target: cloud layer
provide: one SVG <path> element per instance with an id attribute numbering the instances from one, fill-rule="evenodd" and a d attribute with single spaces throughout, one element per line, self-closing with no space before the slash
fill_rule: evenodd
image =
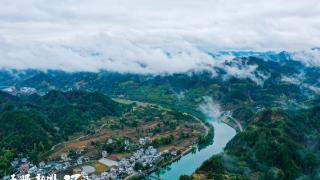
<path id="1" fill-rule="evenodd" d="M 302 50 L 320 46 L 320 4 L 318 0 L 303 1 L 299 0 L 257 0 L 205 0 L 199 1 L 189 0 L 163 1 L 133 0 L 55 0 L 50 1 L 40 0 L 1 0 L 0 5 L 0 67 L 23 69 L 27 68 L 48 69 L 60 69 L 68 71 L 97 71 L 102 69 L 122 72 L 159 73 L 185 72 L 191 70 L 201 70 L 206 69 L 210 66 L 221 66 L 221 61 L 208 55 L 205 51 L 226 50 Z M 246 72 L 250 75 L 255 67 L 248 67 Z M 239 69 L 228 69 L 231 74 Z"/>
<path id="2" fill-rule="evenodd" d="M 212 98 L 208 97 L 203 97 L 203 102 L 199 105 L 198 109 L 204 114 L 208 117 L 213 119 L 214 120 L 219 120 L 221 117 L 223 113 L 220 105 L 216 102 L 214 102 Z"/>

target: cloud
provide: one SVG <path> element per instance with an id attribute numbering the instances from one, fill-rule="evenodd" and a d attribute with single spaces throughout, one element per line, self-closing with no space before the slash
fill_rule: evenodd
<path id="1" fill-rule="evenodd" d="M 223 112 L 219 103 L 214 102 L 212 98 L 205 96 L 207 97 L 203 97 L 203 101 L 199 106 L 199 110 L 204 114 L 210 118 L 217 120 L 222 117 Z"/>
<path id="2" fill-rule="evenodd" d="M 231 61 L 225 60 L 227 61 L 224 61 L 229 63 L 218 64 L 221 66 L 216 66 L 222 69 L 226 72 L 226 75 L 224 77 L 225 80 L 229 79 L 230 77 L 234 77 L 240 79 L 246 79 L 246 78 L 250 79 L 260 86 L 263 86 L 265 80 L 267 80 L 270 76 L 269 74 L 263 73 L 259 71 L 257 71 L 258 65 L 253 65 L 243 64 L 241 60 L 237 59 L 232 59 Z"/>
<path id="3" fill-rule="evenodd" d="M 207 71 L 212 73 L 212 76 L 217 76 L 216 68 L 223 69 L 226 73 L 223 78 L 227 79 L 233 77 L 241 79 L 250 79 L 260 85 L 262 85 L 264 80 L 269 78 L 256 70 L 258 65 L 250 65 L 244 64 L 231 55 L 212 56 L 189 43 L 184 41 L 166 46 L 161 46 L 165 42 L 150 44 L 133 42 L 122 37 L 118 37 L 105 34 L 100 35 L 67 42 L 65 41 L 45 44 L 39 43 L 22 42 L 18 44 L 7 41 L 3 41 L 0 45 L 6 48 L 0 50 L 0 63 L 4 69 L 33 69 L 48 70 L 52 69 L 70 72 L 77 72 L 81 71 L 96 72 L 103 70 L 124 73 L 151 74 L 166 74 Z"/>
<path id="4" fill-rule="evenodd" d="M 301 62 L 308 66 L 314 66 L 319 67 L 320 65 L 320 49 L 318 48 L 313 48 L 309 50 L 300 51 L 292 53 L 292 55 L 293 59 Z"/>
<path id="5" fill-rule="evenodd" d="M 320 88 L 315 86 L 310 86 L 312 85 L 308 86 L 308 88 L 318 95 L 320 95 Z"/>
<path id="6" fill-rule="evenodd" d="M 313 85 L 306 83 L 302 82 L 305 80 L 305 74 L 304 73 L 293 75 L 291 77 L 283 75 L 281 75 L 281 81 L 291 84 L 296 85 L 301 85 L 299 86 L 310 90 L 315 93 L 315 94 L 320 95 L 320 88 L 318 86 L 314 85 Z"/>
<path id="7" fill-rule="evenodd" d="M 319 1 L 315 0 L 302 1 L 298 0 L 263 0 L 259 1 L 251 0 L 210 0 L 196 1 L 192 0 L 160 1 L 136 0 L 54 0 L 50 1 L 38 0 L 2 0 L 0 10 L 0 33 L 7 38 L 18 40 L 22 39 L 47 41 L 61 39 L 67 39 L 108 32 L 137 41 L 142 41 L 146 38 L 153 40 L 159 38 L 181 38 L 203 47 L 222 50 L 229 49 L 292 49 L 318 46 L 320 41 L 319 23 L 320 13 Z"/>
<path id="8" fill-rule="evenodd" d="M 21 69 L 32 68 L 45 70 L 50 69 L 59 69 L 67 71 L 93 71 L 106 70 L 122 72 L 145 73 L 169 73 L 208 70 L 212 71 L 212 67 L 222 67 L 231 75 L 240 78 L 249 78 L 257 82 L 265 76 L 256 74 L 256 66 L 232 66 L 228 67 L 223 65 L 223 60 L 229 60 L 233 57 L 211 57 L 205 52 L 219 50 L 293 50 L 308 49 L 320 44 L 320 6 L 317 0 L 302 1 L 298 0 L 264 0 L 260 1 L 250 0 L 210 0 L 196 1 L 192 0 L 160 1 L 138 0 L 54 0 L 50 1 L 38 0 L 1 0 L 0 5 L 0 67 Z"/>
<path id="9" fill-rule="evenodd" d="M 290 77 L 285 75 L 281 75 L 281 81 L 291 84 L 298 85 L 302 83 L 300 79 L 296 76 L 294 76 Z"/>
<path id="10" fill-rule="evenodd" d="M 9 68 L 24 69 L 28 68 L 41 69 L 59 69 L 67 71 L 95 71 L 104 70 L 134 73 L 171 73 L 186 72 L 192 70 L 213 70 L 212 67 L 215 67 L 218 62 L 222 63 L 222 58 L 213 58 L 204 52 L 185 42 L 173 44 L 167 47 L 157 47 L 157 44 L 149 44 L 133 42 L 122 37 L 111 36 L 106 34 L 100 34 L 100 35 L 77 40 L 51 43 L 39 43 L 21 42 L 18 44 L 14 42 L 4 41 L 1 42 L 0 57 L 0 64 L 5 68 Z"/>

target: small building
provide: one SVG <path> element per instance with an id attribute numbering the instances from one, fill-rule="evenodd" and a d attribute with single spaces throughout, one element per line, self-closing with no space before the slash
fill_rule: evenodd
<path id="1" fill-rule="evenodd" d="M 36 166 L 34 166 L 30 168 L 29 167 L 28 174 L 35 174 L 37 171 L 38 170 Z"/>
<path id="2" fill-rule="evenodd" d="M 145 145 L 146 143 L 146 142 L 145 138 L 140 138 L 139 141 L 140 146 L 141 145 Z"/>
<path id="3" fill-rule="evenodd" d="M 141 138 L 140 137 L 139 142 L 140 145 L 144 145 L 149 142 L 150 142 L 150 138 L 148 137 L 143 137 L 145 138 Z"/>
<path id="4" fill-rule="evenodd" d="M 171 151 L 170 155 L 171 154 L 173 156 L 177 156 L 177 151 Z"/>
<path id="5" fill-rule="evenodd" d="M 54 165 L 56 166 L 54 166 L 56 170 L 62 170 L 63 169 L 63 165 L 58 163 L 56 164 Z"/>
<path id="6" fill-rule="evenodd" d="M 71 165 L 71 163 L 69 162 L 65 162 L 63 166 L 63 169 L 66 169 L 70 167 Z"/>
<path id="7" fill-rule="evenodd" d="M 73 169 L 73 174 L 80 174 L 82 170 L 80 168 L 77 168 Z"/>
<path id="8" fill-rule="evenodd" d="M 119 165 L 117 161 L 114 161 L 110 159 L 105 158 L 101 158 L 98 162 L 106 166 L 111 167 L 118 166 Z"/>
<path id="9" fill-rule="evenodd" d="M 81 155 L 84 150 L 82 149 L 77 149 L 76 152 L 77 155 Z"/>
<path id="10" fill-rule="evenodd" d="M 77 159 L 77 164 L 79 165 L 83 164 L 83 157 L 82 156 Z"/>
<path id="11" fill-rule="evenodd" d="M 110 137 L 107 141 L 107 144 L 112 144 L 113 142 L 113 141 Z"/>
<path id="12" fill-rule="evenodd" d="M 127 138 L 124 142 L 125 145 L 128 146 L 129 146 L 130 143 L 128 139 Z"/>
<path id="13" fill-rule="evenodd" d="M 85 162 L 89 162 L 90 160 L 90 158 L 88 157 L 83 157 L 83 159 Z"/>
<path id="14" fill-rule="evenodd" d="M 21 161 L 23 163 L 27 163 L 28 162 L 27 158 L 22 158 Z"/>
<path id="15" fill-rule="evenodd" d="M 11 162 L 11 166 L 16 167 L 19 165 L 19 161 L 15 160 Z"/>
<path id="16" fill-rule="evenodd" d="M 89 175 L 95 172 L 96 171 L 94 167 L 90 166 L 83 166 L 82 169 L 82 174 L 83 172 L 84 176 Z"/>
<path id="17" fill-rule="evenodd" d="M 68 157 L 66 153 L 62 153 L 60 156 L 61 160 L 66 161 L 68 160 Z"/>
<path id="18" fill-rule="evenodd" d="M 102 151 L 102 157 L 105 158 L 106 158 L 108 154 L 107 151 Z"/>
<path id="19" fill-rule="evenodd" d="M 40 169 L 41 168 L 44 168 L 45 166 L 45 162 L 43 161 L 42 160 L 39 164 Z"/>
<path id="20" fill-rule="evenodd" d="M 29 170 L 29 164 L 26 163 L 20 166 L 20 172 L 24 174 L 27 174 Z"/>

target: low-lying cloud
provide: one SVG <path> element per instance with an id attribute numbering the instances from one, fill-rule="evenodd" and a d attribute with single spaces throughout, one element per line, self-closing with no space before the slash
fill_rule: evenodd
<path id="1" fill-rule="evenodd" d="M 216 101 L 215 103 L 212 98 L 205 96 L 207 97 L 203 97 L 203 101 L 199 106 L 199 110 L 204 114 L 210 118 L 217 120 L 219 120 L 219 117 L 220 119 L 222 114 L 223 114 L 220 104 L 219 105 Z"/>
<path id="2" fill-rule="evenodd" d="M 156 43 L 141 43 L 133 42 L 122 37 L 118 37 L 105 34 L 99 35 L 66 42 L 58 42 L 45 44 L 33 42 L 25 42 L 18 44 L 7 41 L 3 41 L 0 45 L 6 48 L 0 49 L 0 62 L 2 68 L 11 69 L 36 69 L 45 70 L 56 69 L 71 72 L 82 71 L 97 72 L 101 70 L 105 70 L 124 73 L 151 74 L 166 74 L 192 72 L 210 71 L 214 77 L 216 75 L 215 68 L 224 69 L 226 73 L 225 78 L 234 77 L 242 79 L 248 78 L 260 85 L 264 79 L 256 75 L 256 65 L 244 65 L 233 56 L 227 55 L 214 57 L 202 50 L 185 41 L 170 44 L 163 46 L 166 43 L 161 40 Z M 225 61 L 233 63 L 227 65 Z"/>
<path id="3" fill-rule="evenodd" d="M 66 71 L 94 71 L 105 70 L 121 72 L 136 73 L 152 73 L 156 74 L 165 73 L 176 73 L 192 71 L 199 71 L 206 70 L 213 71 L 213 67 L 221 66 L 225 60 L 234 58 L 226 56 L 215 58 L 200 50 L 187 42 L 172 43 L 167 46 L 160 46 L 156 43 L 151 44 L 134 42 L 121 37 L 112 36 L 105 34 L 100 35 L 78 40 L 63 42 L 48 43 L 46 44 L 34 42 L 21 42 L 19 45 L 13 42 L 3 41 L 0 45 L 5 48 L 0 49 L 0 64 L 5 68 L 27 69 L 25 68 L 41 69 L 45 70 L 50 69 L 58 69 Z"/>
<path id="4" fill-rule="evenodd" d="M 105 70 L 121 72 L 140 73 L 173 73 L 208 70 L 214 72 L 214 67 L 224 68 L 228 75 L 240 78 L 249 78 L 256 82 L 268 77 L 262 74 L 257 76 L 256 66 L 225 66 L 223 62 L 234 58 L 229 56 L 213 57 L 207 54 L 208 51 L 249 50 L 299 50 L 308 49 L 320 45 L 320 5 L 318 0 L 301 1 L 297 0 L 264 0 L 260 1 L 252 0 L 232 0 L 228 1 L 220 0 L 206 0 L 202 1 L 186 0 L 171 1 L 167 0 L 159 1 L 137 0 L 130 1 L 118 0 L 69 0 L 65 1 L 59 0 L 46 1 L 42 0 L 1 0 L 0 5 L 0 67 L 10 69 L 26 69 L 30 68 L 43 70 L 56 69 L 67 71 L 94 71 Z M 318 63 L 314 59 L 313 64 Z"/>
<path id="5" fill-rule="evenodd" d="M 300 61 L 304 63 L 305 65 L 309 66 L 313 66 L 320 67 L 320 49 L 318 48 L 313 48 L 309 50 L 300 51 L 298 52 L 294 52 L 292 55 L 294 60 Z"/>

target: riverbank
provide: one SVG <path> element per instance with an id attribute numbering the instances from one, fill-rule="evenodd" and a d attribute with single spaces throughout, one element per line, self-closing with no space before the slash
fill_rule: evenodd
<path id="1" fill-rule="evenodd" d="M 127 180 L 135 178 L 141 178 L 145 177 L 145 176 L 157 171 L 164 167 L 165 167 L 176 161 L 177 161 L 187 154 L 188 154 L 193 150 L 194 146 L 191 146 L 185 150 L 180 154 L 176 157 L 172 159 L 171 160 L 166 162 L 161 165 L 148 170 L 144 172 L 139 173 L 131 175 L 125 178 L 124 180 Z"/>
<path id="2" fill-rule="evenodd" d="M 151 173 L 146 179 L 154 179 L 171 180 L 178 179 L 182 175 L 191 175 L 197 168 L 201 166 L 202 163 L 214 155 L 223 152 L 223 149 L 228 142 L 236 135 L 236 130 L 230 126 L 222 122 L 218 122 L 210 118 L 208 121 L 213 126 L 215 130 L 215 134 L 213 140 L 213 144 L 206 147 L 193 153 L 188 153 L 184 155 L 179 159 L 177 161 L 173 162 L 169 165 L 165 166 L 155 173 L 155 172 Z"/>
<path id="3" fill-rule="evenodd" d="M 223 149 L 228 142 L 232 139 L 236 132 L 237 127 L 229 121 L 223 122 L 218 122 L 214 119 L 202 120 L 198 116 L 191 115 L 190 113 L 186 113 L 190 111 L 182 111 L 182 112 L 193 117 L 199 121 L 205 129 L 205 135 L 206 139 L 210 138 L 210 142 L 214 142 L 207 146 L 199 147 L 194 153 L 190 153 L 193 149 L 194 146 L 191 146 L 185 150 L 178 156 L 166 162 L 159 166 L 153 168 L 146 171 L 134 174 L 127 177 L 124 179 L 136 179 L 144 177 L 147 179 L 160 179 L 167 180 L 178 179 L 182 175 L 191 175 L 202 163 L 208 159 L 213 155 L 223 152 Z M 211 136 L 208 136 L 211 128 L 210 126 L 214 127 L 214 131 Z M 148 103 L 148 105 L 159 106 L 159 108 L 164 108 L 163 106 L 151 103 Z M 133 102 L 137 103 L 137 101 L 130 101 Z M 177 108 L 180 110 L 181 112 L 181 108 Z"/>
<path id="4" fill-rule="evenodd" d="M 137 178 L 142 178 L 155 172 L 160 170 L 165 167 L 179 160 L 185 156 L 193 151 L 197 144 L 190 145 L 187 149 L 182 152 L 176 157 L 171 159 L 171 160 L 164 163 L 159 166 L 155 167 L 144 172 L 133 174 L 125 178 L 125 180 L 127 180 Z M 191 115 L 187 113 L 183 113 L 190 116 L 197 120 L 203 126 L 205 130 L 205 132 L 203 136 L 205 138 L 211 133 L 209 132 L 214 130 L 213 129 L 212 125 L 209 124 L 210 128 L 209 126 L 208 128 L 208 123 L 203 122 L 202 120 L 195 116 Z"/>
<path id="5" fill-rule="evenodd" d="M 230 116 L 226 116 L 226 117 L 221 118 L 221 121 L 224 123 L 228 125 L 234 129 L 238 132 L 242 132 L 243 130 L 242 126 L 237 120 Z"/>

